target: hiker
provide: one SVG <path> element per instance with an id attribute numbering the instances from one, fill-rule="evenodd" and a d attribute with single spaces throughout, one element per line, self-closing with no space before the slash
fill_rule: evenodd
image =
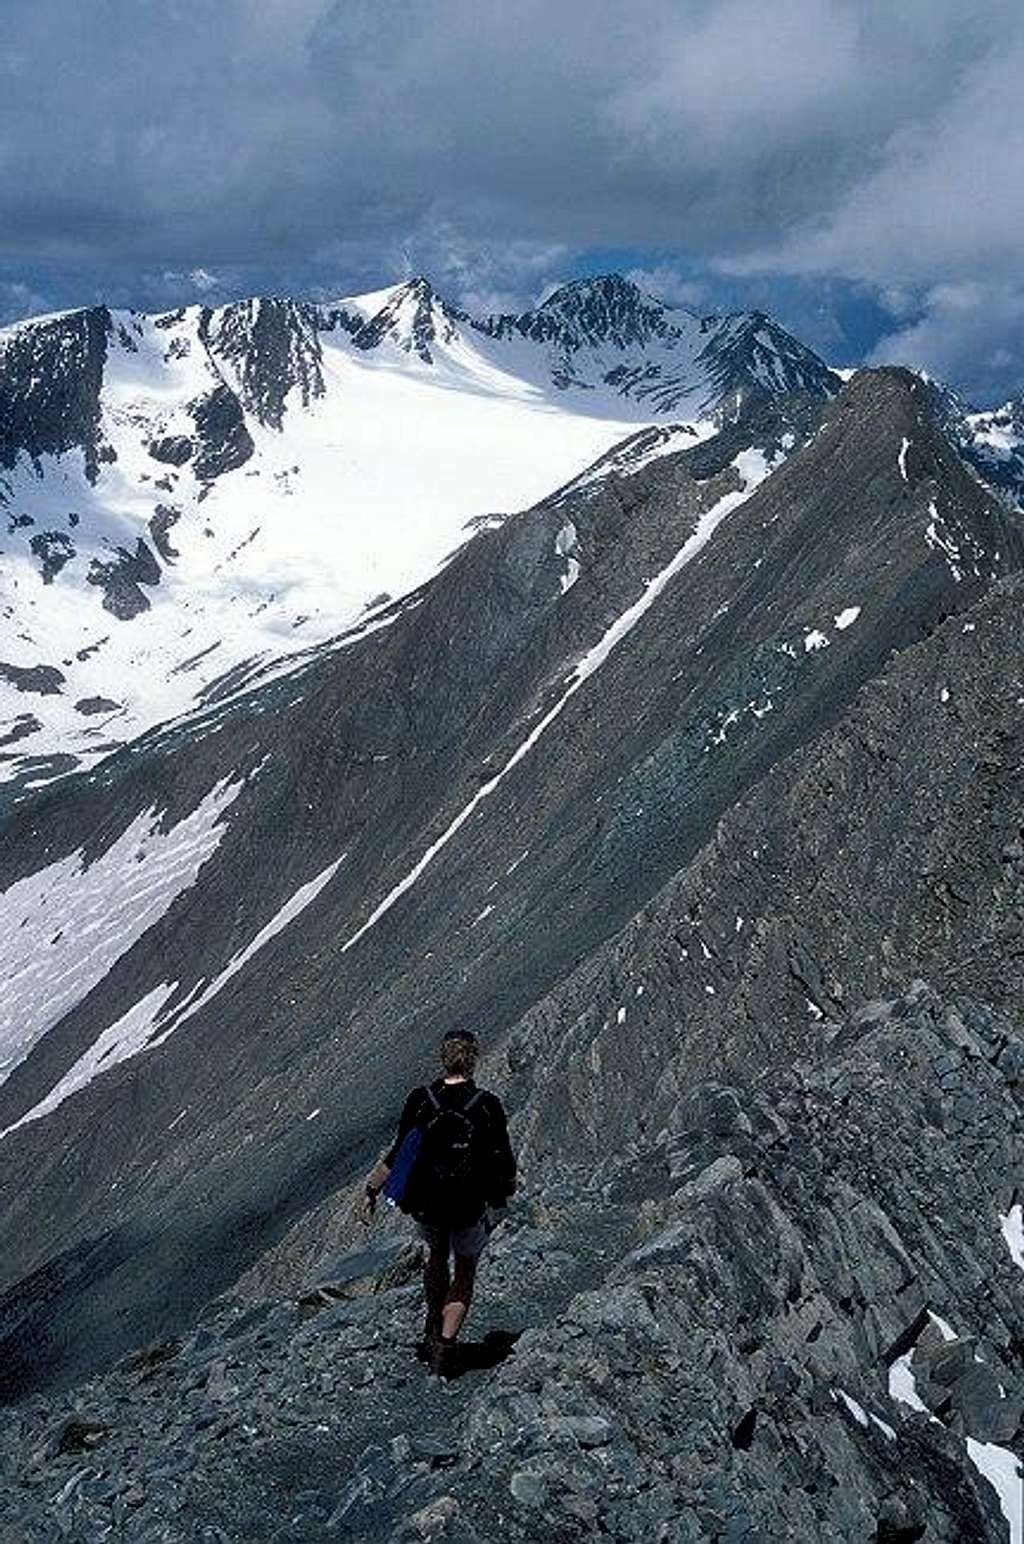
<path id="1" fill-rule="evenodd" d="M 424 1336 L 417 1353 L 438 1374 L 450 1369 L 451 1352 L 471 1303 L 477 1266 L 488 1237 L 516 1184 L 516 1165 L 509 1141 L 505 1112 L 499 1097 L 475 1084 L 473 1075 L 479 1054 L 478 1038 L 468 1030 L 446 1032 L 439 1047 L 443 1073 L 432 1084 L 414 1089 L 407 1098 L 393 1144 L 367 1177 L 358 1213 L 367 1224 L 372 1220 L 381 1193 L 415 1218 L 427 1247 L 424 1263 L 426 1314 Z"/>

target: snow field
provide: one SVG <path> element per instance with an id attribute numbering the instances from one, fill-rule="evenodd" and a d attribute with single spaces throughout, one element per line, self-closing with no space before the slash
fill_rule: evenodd
<path id="1" fill-rule="evenodd" d="M 0 895 L 0 967 L 5 983 L 0 1016 L 0 1083 L 4 1083 L 41 1037 L 97 985 L 122 955 L 169 910 L 175 899 L 196 882 L 201 867 L 213 854 L 227 829 L 222 818 L 243 785 L 225 778 L 210 791 L 193 812 L 166 832 L 160 829 L 162 817 L 152 808 L 138 815 L 109 848 L 87 866 L 81 850 L 21 879 Z"/>
<path id="2" fill-rule="evenodd" d="M 102 756 L 112 738 L 121 743 L 192 708 L 201 688 L 243 660 L 269 661 L 334 636 L 356 622 L 383 595 L 399 598 L 425 581 L 471 536 L 471 519 L 528 507 L 657 414 L 608 391 L 570 395 L 555 389 L 535 346 L 461 334 L 434 346 L 430 366 L 390 340 L 363 352 L 342 332 L 321 334 L 325 394 L 304 407 L 295 389 L 279 430 L 246 420 L 256 450 L 249 460 L 204 488 L 188 464 L 178 470 L 152 460 L 149 443 L 170 434 L 196 435 L 186 406 L 220 385 L 224 362 L 212 360 L 198 335 L 199 310 L 191 307 L 169 326 L 156 327 L 154 319 L 115 312 L 103 390 L 103 433 L 117 455 L 90 487 L 79 452 L 44 459 L 41 475 L 24 459 L 4 481 L 11 509 L 33 521 L 31 532 L 59 530 L 72 541 L 77 553 L 47 586 L 27 545 L 10 548 L 0 575 L 0 658 L 16 666 L 53 665 L 67 677 L 59 695 L 24 694 L 0 680 L 0 730 L 20 713 L 33 712 L 43 726 L 18 744 L 18 755 L 74 754 L 87 764 Z M 133 553 L 140 538 L 155 552 L 149 521 L 160 504 L 180 512 L 166 536 L 178 556 L 161 562 L 161 583 L 142 587 L 150 608 L 125 622 L 101 608 L 102 590 L 87 581 L 91 559 L 111 562 L 118 547 Z M 83 717 L 73 703 L 89 697 L 107 697 L 117 706 L 101 716 Z M 338 304 L 367 312 L 394 296 L 387 291 Z M 0 777 L 11 776 L 14 764 L 0 764 Z"/>
<path id="3" fill-rule="evenodd" d="M 131 1007 L 87 1049 L 42 1100 L 0 1134 L 0 1138 L 19 1127 L 45 1116 L 104 1071 L 164 1042 L 178 1028 L 205 1007 L 262 948 L 312 903 L 333 877 L 345 857 L 344 853 L 312 880 L 301 886 L 241 951 L 209 983 L 198 982 L 172 1012 L 164 1016 L 166 1005 L 179 988 L 179 981 L 159 983 Z"/>

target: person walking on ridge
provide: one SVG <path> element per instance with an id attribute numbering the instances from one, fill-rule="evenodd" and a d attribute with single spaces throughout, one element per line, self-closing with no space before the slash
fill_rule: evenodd
<path id="1" fill-rule="evenodd" d="M 423 1341 L 418 1352 L 438 1375 L 450 1370 L 451 1351 L 470 1307 L 478 1263 L 499 1210 L 505 1206 L 516 1185 L 516 1162 L 510 1146 L 505 1109 L 496 1094 L 477 1087 L 473 1076 L 479 1054 L 478 1038 L 467 1029 L 446 1032 L 439 1047 L 443 1074 L 428 1085 L 414 1088 L 406 1099 L 394 1142 L 367 1177 L 358 1212 L 367 1225 L 372 1219 L 381 1193 L 417 1221 L 426 1249 L 424 1269 L 426 1316 Z"/>

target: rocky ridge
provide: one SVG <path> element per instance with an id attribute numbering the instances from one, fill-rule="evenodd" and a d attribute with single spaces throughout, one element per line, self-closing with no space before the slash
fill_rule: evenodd
<path id="1" fill-rule="evenodd" d="M 1020 1209 L 1024 1043 L 1014 1026 L 975 1002 L 946 1003 L 919 982 L 900 999 L 870 1003 L 844 1021 L 822 1021 L 812 1053 L 789 1072 L 691 1087 L 665 1125 L 590 1168 L 527 1164 L 525 1187 L 493 1242 L 474 1315 L 475 1334 L 448 1385 L 433 1381 L 411 1356 L 419 1319 L 414 1254 L 399 1223 L 322 1261 L 292 1296 L 258 1302 L 226 1301 L 183 1338 L 152 1345 L 65 1400 L 34 1398 L 16 1409 L 0 1436 L 0 1483 L 10 1538 L 119 1538 L 139 1544 L 250 1540 L 552 1540 L 768 1541 L 783 1538 L 982 1541 L 1009 1537 L 1001 1499 L 983 1471 L 995 1451 L 1022 1453 L 1024 1274 L 999 1226 Z"/>

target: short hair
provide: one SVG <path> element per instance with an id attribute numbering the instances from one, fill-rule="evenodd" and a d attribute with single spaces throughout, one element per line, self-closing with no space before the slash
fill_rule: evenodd
<path id="1" fill-rule="evenodd" d="M 440 1057 L 443 1068 L 448 1075 L 468 1076 L 473 1072 L 479 1055 L 479 1043 L 475 1034 L 467 1030 L 448 1031 L 441 1040 Z"/>

